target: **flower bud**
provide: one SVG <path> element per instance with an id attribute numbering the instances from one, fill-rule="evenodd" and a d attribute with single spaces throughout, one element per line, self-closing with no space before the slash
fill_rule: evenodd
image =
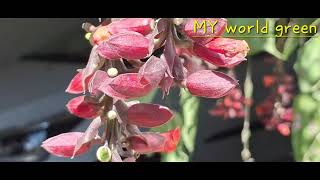
<path id="1" fill-rule="evenodd" d="M 204 60 L 216 66 L 223 67 L 231 68 L 237 65 L 243 61 L 246 60 L 246 56 L 249 51 L 249 47 L 246 41 L 241 40 L 237 40 L 226 38 L 217 38 L 204 45 L 203 45 L 196 43 L 194 44 L 193 51 L 194 54 Z"/>
<path id="2" fill-rule="evenodd" d="M 112 111 L 108 111 L 107 115 L 108 119 L 112 120 L 117 118 L 117 113 L 115 111 L 111 110 Z"/>
<path id="3" fill-rule="evenodd" d="M 209 42 L 215 38 L 212 36 L 222 36 L 225 30 L 225 28 L 227 24 L 227 20 L 223 18 L 190 18 L 188 19 L 187 19 L 182 28 L 182 31 L 191 39 L 200 44 L 205 44 Z M 200 29 L 199 25 L 200 26 L 202 27 Z M 214 27 L 213 29 L 211 28 Z"/>
<path id="4" fill-rule="evenodd" d="M 146 58 L 147 57 L 152 53 L 153 47 L 153 40 L 148 39 L 141 34 L 136 32 L 132 32 L 128 31 L 129 32 L 124 32 L 115 34 L 110 37 L 110 38 L 99 45 L 98 50 L 100 56 L 106 59 L 112 60 L 116 60 L 122 58 L 129 60 L 133 60 Z"/>
<path id="5" fill-rule="evenodd" d="M 238 82 L 232 78 L 225 74 L 217 71 L 203 70 L 192 74 L 187 78 L 186 83 L 187 88 L 191 94 L 198 96 L 209 98 L 218 98 L 222 97 L 226 95 L 233 89 L 237 86 L 238 86 Z"/>
<path id="6" fill-rule="evenodd" d="M 118 74 L 118 70 L 115 68 L 109 68 L 107 71 L 108 76 L 112 78 L 117 76 Z"/>

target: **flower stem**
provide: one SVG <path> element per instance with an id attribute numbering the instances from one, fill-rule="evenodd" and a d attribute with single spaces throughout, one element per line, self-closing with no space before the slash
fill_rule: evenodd
<path id="1" fill-rule="evenodd" d="M 250 111 L 251 113 L 250 105 L 246 104 L 245 107 L 245 114 L 242 132 L 241 133 L 241 140 L 243 145 L 243 149 L 241 153 L 242 160 L 245 162 L 252 162 L 255 160 L 254 159 L 251 154 L 249 147 L 250 147 L 250 142 L 249 142 L 251 134 L 250 127 Z M 252 97 L 253 89 L 253 85 L 251 75 L 251 66 L 250 61 L 248 61 L 246 78 L 245 81 L 244 86 L 244 90 L 245 98 L 247 99 L 251 99 Z"/>

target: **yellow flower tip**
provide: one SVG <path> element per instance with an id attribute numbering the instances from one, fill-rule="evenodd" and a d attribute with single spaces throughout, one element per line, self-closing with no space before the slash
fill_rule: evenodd
<path id="1" fill-rule="evenodd" d="M 86 33 L 85 38 L 88 40 L 90 40 L 91 36 L 92 33 Z"/>

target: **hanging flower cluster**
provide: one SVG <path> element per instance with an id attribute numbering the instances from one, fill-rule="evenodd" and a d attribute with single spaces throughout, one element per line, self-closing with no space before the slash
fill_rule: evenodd
<path id="1" fill-rule="evenodd" d="M 213 116 L 222 117 L 225 119 L 243 119 L 245 115 L 245 107 L 246 105 L 251 106 L 252 104 L 252 100 L 248 99 L 245 98 L 240 88 L 238 87 L 232 90 L 228 95 L 217 101 L 216 105 L 213 109 L 209 110 L 209 114 Z"/>
<path id="2" fill-rule="evenodd" d="M 73 115 L 93 121 L 85 132 L 74 132 L 66 133 L 50 138 L 43 142 L 42 147 L 51 154 L 62 157 L 73 157 L 84 154 L 95 144 L 102 145 L 97 151 L 97 159 L 103 162 L 131 162 L 136 160 L 140 154 L 155 152 L 164 152 L 168 153 L 174 151 L 180 139 L 180 132 L 179 128 L 157 133 L 140 131 L 139 127 L 148 128 L 159 126 L 173 119 L 174 115 L 170 109 L 161 105 L 141 103 L 133 99 L 148 95 L 152 91 L 158 88 L 162 90 L 164 96 L 169 94 L 170 89 L 175 86 L 187 89 L 192 95 L 209 98 L 219 98 L 225 96 L 238 86 L 237 80 L 223 73 L 206 68 L 212 65 L 219 67 L 232 67 L 243 61 L 249 50 L 247 43 L 243 41 L 224 38 L 193 37 L 197 35 L 206 35 L 203 31 L 193 32 L 193 25 L 194 19 L 166 18 L 157 19 L 147 18 L 127 18 L 123 19 L 109 19 L 103 22 L 97 27 L 87 22 L 82 26 L 89 34 L 89 40 L 93 47 L 86 67 L 79 70 L 70 83 L 65 92 L 80 95 L 67 102 L 67 108 Z M 215 27 L 215 35 L 222 35 L 227 22 L 221 18 L 215 18 L 219 21 Z M 200 64 L 198 59 L 202 59 Z"/>
<path id="3" fill-rule="evenodd" d="M 275 129 L 280 132 L 284 136 L 289 136 L 291 131 L 291 126 L 293 119 L 293 113 L 292 104 L 294 96 L 295 87 L 294 84 L 294 78 L 290 75 L 287 74 L 283 76 L 269 75 L 265 75 L 263 79 L 264 85 L 266 87 L 273 87 L 274 89 L 273 93 L 267 97 L 265 99 L 261 104 L 257 105 L 256 110 L 256 114 L 259 119 L 261 119 L 265 126 L 267 130 Z"/>

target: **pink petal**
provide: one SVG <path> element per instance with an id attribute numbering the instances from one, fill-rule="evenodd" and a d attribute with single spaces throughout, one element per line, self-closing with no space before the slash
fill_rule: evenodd
<path id="1" fill-rule="evenodd" d="M 168 74 L 171 76 L 173 76 L 172 73 L 174 65 L 175 60 L 177 55 L 176 52 L 176 50 L 172 35 L 172 34 L 170 31 L 166 40 L 164 49 L 163 54 L 160 58 L 164 59 L 167 63 L 168 69 Z"/>
<path id="2" fill-rule="evenodd" d="M 74 98 L 69 101 L 66 106 L 70 113 L 77 116 L 81 118 L 90 119 L 94 118 L 98 116 L 100 112 L 100 106 L 97 99 L 87 96 L 81 96 Z"/>
<path id="3" fill-rule="evenodd" d="M 109 31 L 113 34 L 119 33 L 127 31 L 132 31 L 137 32 L 143 35 L 146 35 L 152 32 L 154 23 L 154 20 L 151 18 L 125 18 L 120 20 L 112 22 L 109 26 Z"/>
<path id="4" fill-rule="evenodd" d="M 148 57 L 151 53 L 153 49 L 153 41 L 150 40 L 145 37 L 141 34 L 136 32 L 132 32 L 128 31 L 129 32 L 124 32 L 115 34 L 110 37 L 107 41 L 105 41 L 101 44 L 99 46 L 98 50 L 100 55 L 105 58 L 110 60 L 119 59 L 119 57 L 124 58 L 129 60 L 142 59 Z"/>
<path id="5" fill-rule="evenodd" d="M 84 89 L 87 89 L 86 83 L 94 74 L 94 73 L 104 65 L 104 60 L 99 57 L 98 50 L 97 51 L 98 46 L 94 46 L 91 51 L 91 53 L 87 64 L 85 68 L 84 70 L 83 68 L 83 73 L 82 82 Z"/>
<path id="6" fill-rule="evenodd" d="M 129 158 L 126 158 L 122 161 L 125 162 L 136 162 L 136 159 L 132 157 L 127 157 Z"/>
<path id="7" fill-rule="evenodd" d="M 165 76 L 161 81 L 159 85 L 159 86 L 161 89 L 163 93 L 163 97 L 165 95 L 168 95 L 171 87 L 172 87 L 172 86 L 174 82 L 172 77 L 171 77 L 166 73 L 165 72 Z"/>
<path id="8" fill-rule="evenodd" d="M 160 105 L 154 104 L 148 104 L 141 103 L 133 105 L 128 109 L 128 123 L 136 125 L 141 127 L 145 127 L 149 128 L 159 126 L 167 122 L 172 119 L 173 115 L 169 108 Z"/>
<path id="9" fill-rule="evenodd" d="M 66 133 L 55 136 L 48 139 L 42 143 L 42 147 L 48 152 L 53 155 L 61 157 L 72 157 L 75 146 L 77 141 L 83 134 L 82 132 L 69 132 L 71 133 Z M 90 144 L 84 144 L 77 152 L 75 155 L 80 155 L 85 153 L 89 150 L 90 146 Z"/>
<path id="10" fill-rule="evenodd" d="M 152 91 L 154 87 L 152 85 L 148 84 L 142 84 L 138 76 L 139 76 L 138 73 L 125 73 L 127 74 L 122 74 L 113 79 L 111 82 L 107 82 L 102 84 L 99 89 L 101 91 L 109 96 L 120 99 L 125 99 L 136 98 L 144 96 L 148 94 Z"/>
<path id="11" fill-rule="evenodd" d="M 160 83 L 164 76 L 167 69 L 167 65 L 165 61 L 157 57 L 153 56 L 151 56 L 148 60 L 140 69 L 138 73 L 139 73 L 139 77 L 140 77 L 145 81 L 153 85 L 153 86 L 157 86 Z"/>
<path id="12" fill-rule="evenodd" d="M 83 86 L 82 81 L 83 71 L 79 72 L 73 77 L 73 78 L 68 86 L 66 90 L 67 93 L 74 94 L 80 94 L 84 92 L 85 91 Z M 88 83 L 89 83 L 91 79 L 92 78 L 88 77 L 85 82 L 85 86 L 88 87 Z"/>
<path id="13" fill-rule="evenodd" d="M 98 137 L 99 129 L 102 124 L 101 118 L 99 116 L 92 121 L 86 131 L 78 138 L 76 143 L 75 146 L 73 153 L 73 157 L 78 153 L 84 145 L 94 142 L 94 140 Z"/>
<path id="14" fill-rule="evenodd" d="M 129 147 L 137 152 L 142 154 L 156 152 L 162 152 L 164 149 L 165 142 L 165 138 L 159 134 L 155 133 L 143 133 L 143 136 L 139 135 L 133 136 L 128 137 L 127 140 L 131 146 Z"/>
<path id="15" fill-rule="evenodd" d="M 231 90 L 237 86 L 238 86 L 238 82 L 232 78 L 225 74 L 217 71 L 203 70 L 192 74 L 187 78 L 186 83 L 187 88 L 191 94 L 198 96 L 209 98 L 219 98 L 224 96 L 228 94 Z"/>
<path id="16" fill-rule="evenodd" d="M 170 131 L 160 134 L 165 137 L 166 137 L 166 142 L 164 147 L 164 151 L 162 152 L 165 152 L 169 153 L 175 151 L 178 144 L 180 140 L 181 136 L 180 130 L 181 129 L 177 128 L 173 130 L 170 130 Z"/>
<path id="17" fill-rule="evenodd" d="M 186 72 L 185 68 L 184 68 L 180 58 L 177 56 L 176 55 L 174 62 L 174 64 L 172 74 L 175 79 L 181 81 L 185 79 L 187 73 Z"/>
<path id="18" fill-rule="evenodd" d="M 89 92 L 93 95 L 97 96 L 102 92 L 97 89 L 103 84 L 101 83 L 103 83 L 107 81 L 109 82 L 113 79 L 111 78 L 110 78 L 106 72 L 101 70 L 100 70 L 96 71 L 96 72 L 92 78 L 91 82 L 89 86 Z"/>
<path id="19" fill-rule="evenodd" d="M 227 20 L 223 18 L 189 18 L 186 22 L 183 27 L 183 31 L 187 36 L 195 41 L 200 44 L 205 44 L 209 42 L 213 39 L 215 39 L 212 37 L 194 37 L 197 36 L 221 36 L 224 34 L 225 28 L 227 25 Z M 204 28 L 197 28 L 197 30 L 195 33 L 194 29 L 195 21 L 197 21 L 199 25 L 204 21 L 206 21 L 206 32 L 204 32 Z M 212 27 L 208 21 L 212 23 L 213 25 L 217 20 L 217 24 L 214 27 L 214 31 L 212 34 Z"/>
<path id="20" fill-rule="evenodd" d="M 119 60 L 121 57 L 115 48 L 114 48 L 106 41 L 103 42 L 99 45 L 97 49 L 99 53 L 100 56 L 106 59 L 111 60 Z"/>

